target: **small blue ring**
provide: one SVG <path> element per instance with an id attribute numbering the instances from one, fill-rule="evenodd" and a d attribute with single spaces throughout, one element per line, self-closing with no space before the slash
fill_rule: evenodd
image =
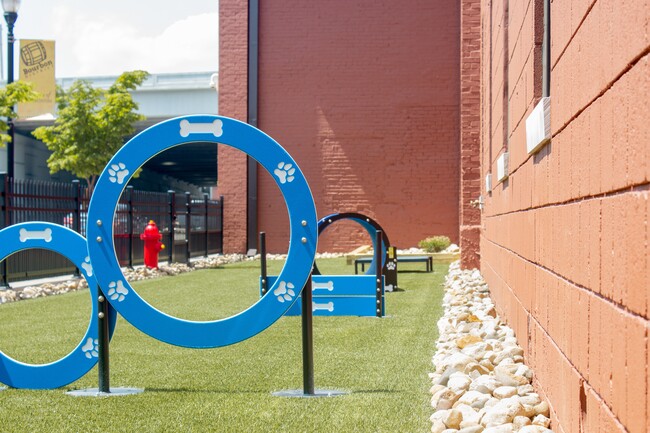
<path id="1" fill-rule="evenodd" d="M 98 329 L 97 284 L 87 251 L 86 241 L 82 236 L 71 230 L 59 225 L 43 222 L 28 222 L 14 225 L 0 230 L 0 260 L 4 260 L 10 255 L 23 250 L 37 248 L 49 250 L 60 254 L 72 262 L 80 271 L 88 283 L 92 307 L 89 325 L 83 338 L 76 348 L 66 356 L 52 363 L 39 365 L 22 363 L 0 352 L 0 382 L 15 388 L 40 389 L 48 389 L 62 387 L 80 378 L 96 365 L 98 358 Z M 112 314 L 109 314 L 109 335 L 112 336 L 116 321 L 116 313 L 111 308 Z"/>

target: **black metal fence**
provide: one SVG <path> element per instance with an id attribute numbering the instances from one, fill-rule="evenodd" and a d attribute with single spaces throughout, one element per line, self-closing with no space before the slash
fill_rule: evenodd
<path id="1" fill-rule="evenodd" d="M 223 252 L 223 196 L 218 200 L 210 200 L 207 193 L 200 197 L 192 197 L 190 193 L 178 194 L 172 191 L 165 193 L 139 191 L 127 186 L 118 203 L 114 218 L 114 246 L 119 263 L 123 266 L 143 265 L 143 242 L 140 237 L 149 221 L 154 220 L 163 236 L 162 242 L 167 246 L 161 253 L 160 260 L 172 262 L 189 262 L 191 257 L 204 256 Z M 85 236 L 89 198 L 87 188 L 80 185 L 79 181 L 74 181 L 70 184 L 29 180 L 14 180 L 0 173 L 0 201 L 1 205 L 0 228 L 26 221 L 45 221 L 63 225 Z M 77 271 L 65 257 L 57 253 L 40 249 L 30 249 L 13 254 L 0 264 L 0 284 L 38 278 L 70 274 Z"/>

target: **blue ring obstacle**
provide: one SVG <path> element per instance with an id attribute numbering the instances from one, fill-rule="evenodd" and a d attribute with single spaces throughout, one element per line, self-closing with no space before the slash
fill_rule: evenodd
<path id="1" fill-rule="evenodd" d="M 98 363 L 98 307 L 95 301 L 98 296 L 97 284 L 93 268 L 87 255 L 86 241 L 82 236 L 71 230 L 60 225 L 43 222 L 28 222 L 14 225 L 0 230 L 0 261 L 17 252 L 28 249 L 39 248 L 49 250 L 60 254 L 72 262 L 80 271 L 88 283 L 92 307 L 89 325 L 80 343 L 66 356 L 52 363 L 36 365 L 22 363 L 0 352 L 0 381 L 15 388 L 46 389 L 64 386 L 80 378 Z M 111 309 L 109 313 L 109 339 L 113 333 L 116 321 L 116 313 Z"/>
<path id="2" fill-rule="evenodd" d="M 382 261 L 381 265 L 383 269 L 387 261 L 387 248 L 391 246 L 385 231 L 377 222 L 370 218 L 359 213 L 348 212 L 346 213 L 335 213 L 325 216 L 318 221 L 318 233 L 319 237 L 331 224 L 341 220 L 351 220 L 360 224 L 369 234 L 373 245 L 373 251 L 378 249 L 376 235 L 378 231 L 382 231 L 381 253 Z M 374 255 L 373 259 L 368 269 L 365 273 L 367 275 L 372 275 L 376 274 L 376 261 Z M 320 275 L 320 272 L 314 263 L 313 275 Z"/>
<path id="3" fill-rule="evenodd" d="M 308 278 L 314 261 L 317 242 L 316 210 L 311 192 L 304 176 L 291 156 L 273 139 L 258 129 L 239 121 L 219 116 L 198 115 L 180 117 L 159 123 L 140 133 L 124 145 L 113 157 L 98 179 L 89 207 L 87 235 L 88 252 L 100 286 L 106 290 L 119 289 L 120 297 L 110 300 L 112 306 L 134 326 L 152 337 L 174 345 L 197 348 L 210 348 L 230 345 L 251 337 L 267 328 L 283 315 L 295 301 Z M 170 316 L 148 304 L 125 279 L 118 262 L 113 243 L 113 218 L 121 194 L 134 172 L 152 157 L 172 147 L 191 142 L 209 142 L 225 144 L 240 150 L 257 160 L 271 175 L 280 189 L 287 205 L 291 232 L 287 260 L 277 279 L 269 290 L 273 295 L 265 296 L 246 310 L 234 316 L 216 321 L 189 321 Z"/>

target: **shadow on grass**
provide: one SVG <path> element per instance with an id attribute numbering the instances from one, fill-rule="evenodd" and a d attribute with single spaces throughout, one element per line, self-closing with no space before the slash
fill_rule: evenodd
<path id="1" fill-rule="evenodd" d="M 269 394 L 278 390 L 238 390 L 216 389 L 196 389 L 181 387 L 179 388 L 145 388 L 145 393 L 151 392 L 166 393 L 183 393 L 206 394 Z M 364 389 L 360 390 L 346 390 L 347 395 L 358 394 L 399 394 L 405 392 L 401 390 L 379 389 L 371 389 L 367 390 Z"/>
<path id="2" fill-rule="evenodd" d="M 184 393 L 207 394 L 266 394 L 273 391 L 261 390 L 239 390 L 217 389 L 195 389 L 189 388 L 182 387 L 178 388 L 145 388 L 145 393 L 149 392 L 168 393 Z"/>

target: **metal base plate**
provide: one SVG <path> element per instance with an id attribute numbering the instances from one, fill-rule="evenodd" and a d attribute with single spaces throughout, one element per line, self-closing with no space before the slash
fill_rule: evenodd
<path id="1" fill-rule="evenodd" d="M 326 390 L 318 389 L 314 390 L 314 394 L 305 394 L 303 389 L 298 390 L 289 390 L 277 391 L 272 393 L 273 396 L 284 397 L 312 398 L 323 397 L 334 397 L 349 394 L 349 392 L 338 390 Z"/>
<path id="2" fill-rule="evenodd" d="M 117 388 L 110 388 L 110 392 L 100 392 L 98 388 L 91 388 L 79 390 L 74 390 L 66 392 L 66 394 L 77 397 L 105 397 L 122 396 L 138 394 L 145 392 L 143 388 L 131 388 L 119 387 Z"/>

